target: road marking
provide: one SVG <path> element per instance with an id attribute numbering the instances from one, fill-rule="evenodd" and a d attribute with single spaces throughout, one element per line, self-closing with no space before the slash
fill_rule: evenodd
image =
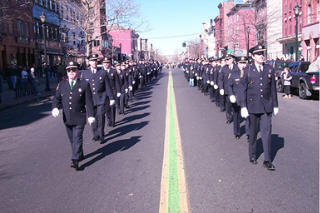
<path id="1" fill-rule="evenodd" d="M 173 72 L 169 71 L 169 77 L 167 97 L 166 116 L 166 125 L 164 146 L 164 150 L 162 172 L 161 186 L 160 203 L 159 213 L 186 213 L 190 212 L 186 182 L 185 174 L 184 169 L 184 164 L 181 140 L 175 99 L 172 77 L 172 73 Z"/>

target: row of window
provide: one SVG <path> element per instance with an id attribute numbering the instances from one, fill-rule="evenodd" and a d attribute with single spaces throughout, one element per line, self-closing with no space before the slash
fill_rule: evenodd
<path id="1" fill-rule="evenodd" d="M 33 24 L 33 28 L 34 34 L 35 34 L 37 38 L 43 38 L 43 31 L 44 31 L 46 38 L 46 39 L 51 40 L 58 40 L 60 39 L 59 34 L 60 36 L 59 27 L 54 25 L 50 25 L 46 24 L 44 27 L 46 27 L 43 29 L 43 24 L 39 21 L 35 20 Z"/>
<path id="2" fill-rule="evenodd" d="M 14 35 L 16 35 L 20 37 L 30 37 L 30 30 L 29 32 L 30 27 L 30 23 L 28 22 L 24 22 L 23 20 L 17 19 L 16 22 L 6 21 L 8 20 L 2 21 L 0 23 L 0 33 Z"/>
<path id="3" fill-rule="evenodd" d="M 34 0 L 34 3 L 39 5 L 50 10 L 55 12 L 58 13 L 58 6 L 56 0 Z"/>
<path id="4" fill-rule="evenodd" d="M 62 4 L 60 6 L 60 18 L 63 20 L 70 21 L 68 22 L 76 23 L 82 25 L 83 25 L 84 21 L 84 17 L 82 16 L 81 15 L 79 11 L 76 12 L 75 8 L 69 7 Z"/>

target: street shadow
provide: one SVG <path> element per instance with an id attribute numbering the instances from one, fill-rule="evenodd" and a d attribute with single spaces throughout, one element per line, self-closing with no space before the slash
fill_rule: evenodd
<path id="1" fill-rule="evenodd" d="M 283 137 L 279 137 L 279 135 L 277 134 L 272 134 L 271 137 L 271 146 L 270 155 L 272 163 L 276 156 L 278 151 L 283 148 L 284 148 L 284 143 L 285 141 Z M 257 142 L 257 159 L 262 155 L 264 151 L 263 152 L 263 147 L 262 140 L 260 137 L 259 140 Z"/>
<path id="2" fill-rule="evenodd" d="M 132 122 L 132 121 L 136 120 L 141 119 L 150 115 L 150 113 L 144 113 L 142 114 L 134 115 L 123 118 L 122 120 L 116 123 L 117 126 Z"/>
<path id="3" fill-rule="evenodd" d="M 110 138 L 105 139 L 103 143 L 107 143 L 106 142 L 118 137 L 122 136 L 129 133 L 133 131 L 136 131 L 141 129 L 146 126 L 149 122 L 150 121 L 142 121 L 144 122 L 130 124 L 116 128 L 110 131 L 109 132 L 109 133 L 104 136 Z M 112 137 L 109 137 L 110 136 Z"/>
<path id="4" fill-rule="evenodd" d="M 94 158 L 80 166 L 78 170 L 82 171 L 87 167 L 88 167 L 107 156 L 119 151 L 124 151 L 129 149 L 140 141 L 141 136 L 134 136 L 130 138 L 113 142 L 102 147 L 93 152 L 89 153 L 90 154 L 85 155 L 85 159 L 89 159 L 88 158 L 94 157 Z"/>
<path id="5" fill-rule="evenodd" d="M 133 107 L 126 110 L 126 113 L 131 113 L 146 109 L 150 107 L 150 105 L 146 105 L 146 106 L 137 107 Z"/>
<path id="6" fill-rule="evenodd" d="M 130 107 L 133 107 L 142 105 L 150 103 L 152 101 L 139 101 L 141 102 L 137 102 L 130 104 Z"/>
<path id="7" fill-rule="evenodd" d="M 31 103 L 23 105 L 18 106 L 15 108 L 11 108 L 4 110 L 0 112 L 0 130 L 12 128 L 20 126 L 23 126 L 28 125 L 36 121 L 48 116 L 48 112 L 51 111 L 52 103 L 52 101 L 48 99 L 44 99 L 41 103 Z"/>

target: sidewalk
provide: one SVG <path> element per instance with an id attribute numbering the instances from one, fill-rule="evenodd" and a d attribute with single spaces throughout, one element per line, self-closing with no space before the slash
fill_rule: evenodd
<path id="1" fill-rule="evenodd" d="M 40 85 L 38 85 L 39 94 L 36 96 L 37 95 L 32 95 L 24 96 L 16 98 L 15 95 L 15 91 L 11 90 L 9 90 L 8 85 L 6 81 L 3 81 L 2 102 L 0 105 L 0 111 L 18 105 L 40 100 L 49 96 L 54 95 L 57 85 L 57 80 L 55 79 L 50 79 L 50 91 L 45 91 L 46 86 L 44 77 L 40 80 Z"/>

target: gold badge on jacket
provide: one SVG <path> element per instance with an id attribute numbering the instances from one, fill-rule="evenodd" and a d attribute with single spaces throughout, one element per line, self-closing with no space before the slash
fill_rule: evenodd
<path id="1" fill-rule="evenodd" d="M 102 80 L 102 77 L 99 77 L 100 80 Z"/>
<path id="2" fill-rule="evenodd" d="M 80 88 L 78 90 L 80 94 L 82 91 L 82 89 Z"/>

